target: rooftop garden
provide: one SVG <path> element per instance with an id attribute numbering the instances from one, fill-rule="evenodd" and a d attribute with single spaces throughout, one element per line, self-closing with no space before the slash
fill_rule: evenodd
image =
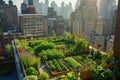
<path id="1" fill-rule="evenodd" d="M 109 55 L 102 54 L 101 51 L 92 49 L 89 49 L 89 45 L 87 41 L 86 40 L 77 38 L 76 36 L 71 34 L 65 33 L 64 36 L 57 38 L 50 38 L 46 39 L 46 38 L 38 40 L 34 39 L 28 40 L 17 40 L 16 38 L 15 42 L 20 56 L 21 62 L 23 65 L 26 76 L 29 77 L 33 75 L 34 75 L 34 79 L 36 75 L 39 80 L 43 80 L 38 78 L 43 75 L 43 78 L 50 78 L 58 76 L 56 80 L 70 80 L 65 76 L 69 76 L 70 73 L 73 76 L 75 76 L 73 80 L 76 80 L 77 76 L 77 75 L 73 73 L 77 73 L 75 72 L 78 71 L 82 73 L 81 75 L 83 80 L 84 80 L 85 76 L 84 78 L 86 71 L 88 74 L 88 79 L 93 80 L 95 80 L 99 78 L 99 80 L 111 80 L 114 78 L 118 78 L 120 75 L 118 71 L 116 71 L 120 69 L 119 66 L 114 65 L 115 62 L 118 63 L 115 60 L 113 60 L 113 56 Z M 46 66 L 47 69 L 46 73 L 45 70 L 40 66 Z M 41 69 L 44 71 L 39 71 L 39 69 Z M 112 64 L 112 69 L 111 67 Z M 84 71 L 85 73 L 83 73 Z M 86 70 L 87 68 L 87 71 Z"/>

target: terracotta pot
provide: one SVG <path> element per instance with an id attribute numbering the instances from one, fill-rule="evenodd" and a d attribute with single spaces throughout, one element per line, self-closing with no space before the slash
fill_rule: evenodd
<path id="1" fill-rule="evenodd" d="M 81 72 L 80 77 L 84 80 L 88 80 L 90 77 L 89 69 L 85 69 Z"/>

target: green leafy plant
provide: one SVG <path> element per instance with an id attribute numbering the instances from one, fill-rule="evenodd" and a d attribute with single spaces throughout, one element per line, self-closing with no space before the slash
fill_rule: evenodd
<path id="1" fill-rule="evenodd" d="M 26 73 L 28 76 L 31 75 L 37 75 L 39 73 L 37 71 L 34 67 L 30 67 L 26 69 Z"/>
<path id="2" fill-rule="evenodd" d="M 113 74 L 111 70 L 104 68 L 101 66 L 93 66 L 90 70 L 90 75 L 92 76 L 92 80 L 97 80 L 95 79 L 100 80 L 111 80 L 113 78 Z"/>
<path id="3" fill-rule="evenodd" d="M 88 59 L 84 57 L 80 56 L 76 56 L 73 58 L 85 67 L 92 67 L 90 66 L 95 65 L 95 63 L 92 59 Z"/>
<path id="4" fill-rule="evenodd" d="M 68 69 L 62 61 L 63 60 L 58 60 L 54 59 L 54 60 L 48 62 L 48 66 L 49 66 L 51 71 L 57 71 L 58 72 L 67 71 Z"/>
<path id="5" fill-rule="evenodd" d="M 53 49 L 54 48 L 54 44 L 49 42 L 49 44 L 47 41 L 46 43 L 42 43 L 39 45 L 35 47 L 35 52 L 41 52 L 42 50 Z"/>
<path id="6" fill-rule="evenodd" d="M 53 49 L 52 50 L 48 49 L 49 50 L 43 50 L 40 54 L 39 52 L 39 56 L 40 56 L 42 60 L 48 60 L 59 59 L 63 58 L 63 54 L 57 50 Z"/>
<path id="7" fill-rule="evenodd" d="M 76 72 L 70 72 L 65 75 L 59 76 L 61 77 L 57 80 L 77 80 L 75 73 Z"/>
<path id="8" fill-rule="evenodd" d="M 65 62 L 72 68 L 75 69 L 80 66 L 81 66 L 74 58 L 70 57 L 68 58 L 64 58 Z"/>
<path id="9" fill-rule="evenodd" d="M 45 72 L 43 72 L 39 75 L 38 80 L 48 80 L 49 79 L 49 75 Z"/>
<path id="10" fill-rule="evenodd" d="M 82 54 L 87 50 L 88 46 L 87 40 L 86 42 L 84 39 L 79 39 L 77 42 L 73 51 L 77 53 L 75 54 Z"/>

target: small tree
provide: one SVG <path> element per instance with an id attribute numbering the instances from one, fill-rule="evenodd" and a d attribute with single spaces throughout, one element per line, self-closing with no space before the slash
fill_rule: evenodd
<path id="1" fill-rule="evenodd" d="M 83 39 L 79 39 L 76 44 L 74 50 L 74 52 L 77 52 L 75 53 L 80 54 L 86 51 L 88 47 L 88 45 L 87 41 L 86 41 Z"/>

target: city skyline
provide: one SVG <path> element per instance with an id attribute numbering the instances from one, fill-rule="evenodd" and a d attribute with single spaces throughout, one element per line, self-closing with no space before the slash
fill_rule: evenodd
<path id="1" fill-rule="evenodd" d="M 61 3 L 64 1 L 66 5 L 67 4 L 70 2 L 71 2 L 74 10 L 75 6 L 75 5 L 77 1 L 78 0 L 49 0 L 49 7 L 52 1 L 55 1 L 58 6 L 61 6 Z M 16 0 L 12 0 L 13 2 L 17 7 L 19 12 L 20 12 L 20 8 L 21 4 L 23 1 L 24 0 L 18 0 L 20 1 Z M 39 0 L 39 2 L 44 2 L 46 0 Z M 8 3 L 8 0 L 3 0 L 7 3 Z"/>

